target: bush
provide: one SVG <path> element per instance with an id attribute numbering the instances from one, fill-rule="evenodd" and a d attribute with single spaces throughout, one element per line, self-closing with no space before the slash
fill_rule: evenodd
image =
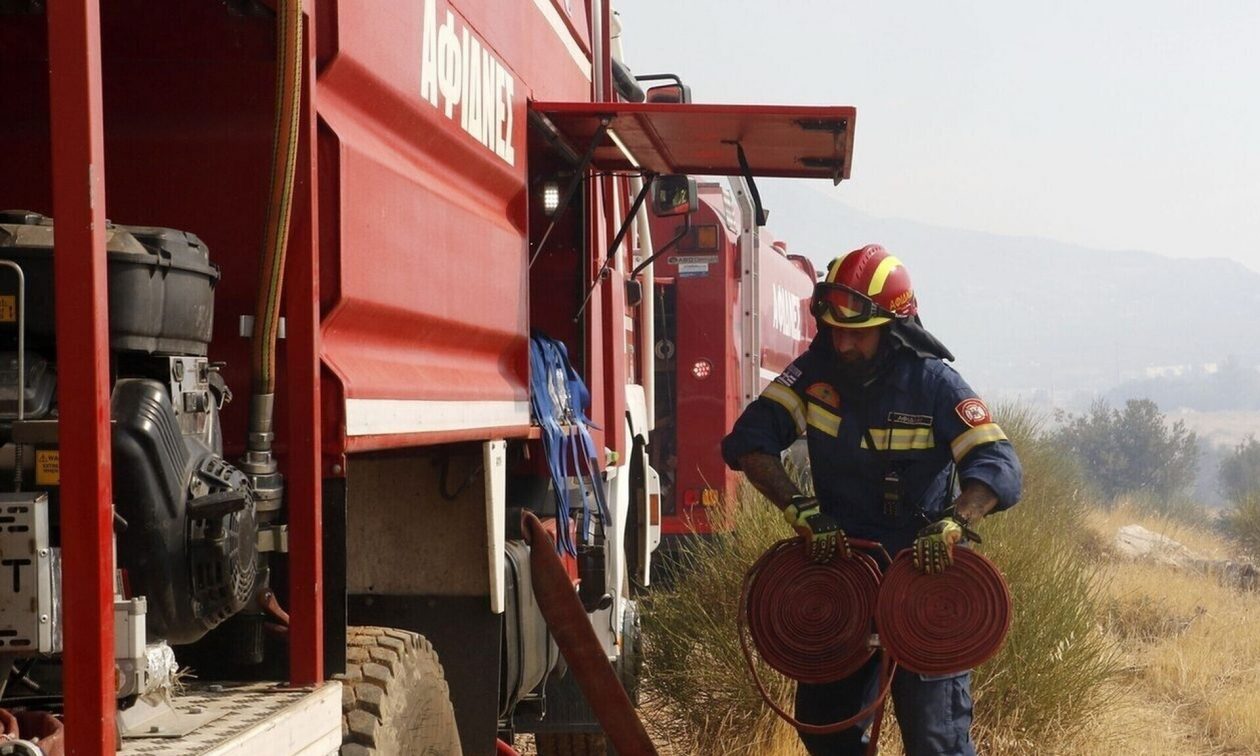
<path id="1" fill-rule="evenodd" d="M 1005 752 L 1053 753 L 1055 740 L 1072 741 L 1089 716 L 1106 706 L 1111 689 L 1108 684 L 1121 672 L 1117 656 L 1096 625 L 1103 604 L 1097 564 L 1087 553 L 1091 543 L 1081 525 L 1088 505 L 1076 461 L 1062 454 L 1058 445 L 1041 431 L 1039 419 L 1018 408 L 1006 408 L 998 413 L 1000 423 L 1019 451 L 1025 475 L 1023 498 L 1017 507 L 986 520 L 980 525 L 985 544 L 979 548 L 1001 568 L 1012 591 L 1014 615 L 1011 630 L 1001 653 L 976 671 L 972 687 L 977 707 L 974 734 L 983 753 L 988 743 L 1003 743 Z"/>
<path id="2" fill-rule="evenodd" d="M 1122 497 L 1114 503 L 1118 507 L 1123 502 L 1127 502 L 1140 514 L 1150 515 L 1191 525 L 1200 526 L 1209 520 L 1208 512 L 1194 497 L 1181 493 L 1166 495 L 1159 495 L 1152 492 L 1139 492 Z"/>
<path id="3" fill-rule="evenodd" d="M 1086 476 L 1103 498 L 1109 500 L 1121 494 L 1145 491 L 1165 498 L 1186 491 L 1194 482 L 1200 453 L 1196 434 L 1188 430 L 1181 420 L 1169 425 L 1156 404 L 1148 399 L 1127 401 L 1123 409 L 1114 409 L 1102 401 L 1095 402 L 1085 416 L 1066 416 L 1066 424 L 1056 434 L 1057 440 L 1079 459 Z"/>
<path id="4" fill-rule="evenodd" d="M 1260 493 L 1260 441 L 1250 436 L 1245 442 L 1241 443 L 1225 458 L 1221 462 L 1219 468 L 1219 479 L 1220 491 L 1230 502 L 1239 502 Z"/>
<path id="5" fill-rule="evenodd" d="M 1237 541 L 1252 559 L 1260 559 L 1260 491 L 1255 491 L 1232 502 L 1222 519 L 1223 529 L 1229 536 Z"/>
<path id="6" fill-rule="evenodd" d="M 671 591 L 654 591 L 644 605 L 645 668 L 644 693 L 648 703 L 645 708 L 654 725 L 680 753 L 710 753 L 714 743 L 722 743 L 722 753 L 736 754 L 794 753 L 796 733 L 765 706 L 749 677 L 736 633 L 736 614 L 743 575 L 753 562 L 776 541 L 793 535 L 775 508 L 746 484 L 729 516 L 733 528 L 709 537 L 691 539 L 677 555 Z M 758 673 L 781 705 L 790 703 L 795 684 L 763 666 Z"/>

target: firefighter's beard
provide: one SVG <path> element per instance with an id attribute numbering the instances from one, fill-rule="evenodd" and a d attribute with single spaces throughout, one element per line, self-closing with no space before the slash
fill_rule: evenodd
<path id="1" fill-rule="evenodd" d="M 891 365 L 891 359 L 894 349 L 886 340 L 882 340 L 876 352 L 871 358 L 867 358 L 858 351 L 833 352 L 833 368 L 836 385 L 847 392 L 861 392 Z"/>
<path id="2" fill-rule="evenodd" d="M 854 387 L 861 386 L 872 374 L 873 361 L 856 352 L 836 354 L 835 369 L 838 380 L 844 385 Z"/>

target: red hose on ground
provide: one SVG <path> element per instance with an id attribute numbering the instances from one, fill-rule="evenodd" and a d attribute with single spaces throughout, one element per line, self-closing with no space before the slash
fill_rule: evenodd
<path id="1" fill-rule="evenodd" d="M 530 546 L 531 583 L 541 612 L 569 667 L 606 736 L 620 756 L 656 756 L 657 752 L 615 671 L 610 663 L 557 553 L 554 542 L 533 513 L 523 512 L 522 529 Z"/>
<path id="2" fill-rule="evenodd" d="M 1009 589 L 999 570 L 984 556 L 968 548 L 954 548 L 954 564 L 937 575 L 923 575 L 913 565 L 911 550 L 902 551 L 884 574 L 875 611 L 875 620 L 880 633 L 880 642 L 903 668 L 925 675 L 948 675 L 971 669 L 988 660 L 1000 650 L 1011 623 L 1011 599 Z"/>

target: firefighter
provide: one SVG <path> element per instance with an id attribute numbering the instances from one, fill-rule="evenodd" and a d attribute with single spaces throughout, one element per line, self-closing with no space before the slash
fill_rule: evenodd
<path id="1" fill-rule="evenodd" d="M 892 556 L 912 547 L 916 566 L 927 574 L 949 569 L 957 543 L 979 539 L 974 532 L 983 516 L 1017 503 L 1023 474 L 1015 451 L 981 399 L 946 362 L 954 356 L 922 326 L 909 274 L 900 261 L 878 245 L 869 245 L 833 260 L 814 292 L 810 308 L 820 327 L 811 345 L 748 406 L 722 444 L 723 458 L 778 507 L 817 561 L 827 561 L 835 551 L 848 552 L 847 536 L 880 542 Z M 898 670 L 891 692 L 908 756 L 975 753 L 969 733 L 972 716 L 969 673 L 936 679 Z M 795 718 L 805 723 L 824 724 L 849 718 L 874 696 L 875 659 L 849 679 L 825 684 L 798 684 Z M 855 727 L 833 735 L 800 735 L 810 754 L 862 754 L 868 729 Z M 813 496 L 800 492 L 781 463 L 781 452 L 802 434 L 806 437 L 815 491 Z"/>

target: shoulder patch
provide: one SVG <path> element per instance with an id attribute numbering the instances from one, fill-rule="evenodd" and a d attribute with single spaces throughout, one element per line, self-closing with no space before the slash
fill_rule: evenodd
<path id="1" fill-rule="evenodd" d="M 838 409 L 840 406 L 840 398 L 835 388 L 831 385 L 825 382 L 818 382 L 809 386 L 805 393 L 810 396 L 831 407 Z"/>
<path id="2" fill-rule="evenodd" d="M 791 364 L 774 380 L 790 388 L 800 377 L 802 372 L 796 364 Z"/>
<path id="3" fill-rule="evenodd" d="M 892 411 L 888 413 L 887 419 L 890 424 L 921 427 L 931 427 L 933 424 L 933 419 L 931 415 L 915 414 L 896 411 Z"/>
<path id="4" fill-rule="evenodd" d="M 992 417 L 988 408 L 984 402 L 976 396 L 961 401 L 956 407 L 956 412 L 964 423 L 972 428 L 992 422 Z"/>

